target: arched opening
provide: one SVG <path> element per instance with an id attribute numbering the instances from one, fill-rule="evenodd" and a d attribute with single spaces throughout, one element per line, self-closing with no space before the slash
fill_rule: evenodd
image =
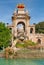
<path id="1" fill-rule="evenodd" d="M 25 27 L 25 23 L 23 22 L 19 22 L 17 25 L 17 38 L 22 39 L 24 39 Z"/>
<path id="2" fill-rule="evenodd" d="M 19 22 L 17 25 L 17 30 L 21 31 L 20 30 L 26 31 L 25 30 L 25 24 L 23 22 Z"/>
<path id="3" fill-rule="evenodd" d="M 8 28 L 11 30 L 12 32 L 12 28 Z"/>
<path id="4" fill-rule="evenodd" d="M 41 44 L 41 40 L 39 38 L 37 41 L 38 44 Z"/>
<path id="5" fill-rule="evenodd" d="M 33 28 L 30 28 L 30 33 L 33 33 Z"/>

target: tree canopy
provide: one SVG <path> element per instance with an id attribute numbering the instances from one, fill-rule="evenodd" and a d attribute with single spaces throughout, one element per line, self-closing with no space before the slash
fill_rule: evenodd
<path id="1" fill-rule="evenodd" d="M 36 33 L 44 33 L 44 20 L 43 22 L 39 22 L 39 23 L 35 25 L 35 29 Z"/>
<path id="2" fill-rule="evenodd" d="M 9 44 L 11 37 L 11 33 L 10 35 L 11 32 L 10 31 L 5 24 L 5 23 L 0 22 L 0 48 L 3 47 L 7 47 Z"/>

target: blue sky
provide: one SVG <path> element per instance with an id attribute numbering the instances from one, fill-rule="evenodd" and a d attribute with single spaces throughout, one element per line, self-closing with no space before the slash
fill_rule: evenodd
<path id="1" fill-rule="evenodd" d="M 44 0 L 0 0 L 0 21 L 7 23 L 11 23 L 12 22 L 11 18 L 13 13 L 16 8 L 16 5 L 20 3 L 24 3 L 27 10 L 28 10 L 31 17 L 30 22 L 31 24 L 36 23 L 43 21 L 44 21 Z"/>

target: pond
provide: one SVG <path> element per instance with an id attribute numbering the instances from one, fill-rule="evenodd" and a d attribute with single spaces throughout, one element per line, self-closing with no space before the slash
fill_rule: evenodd
<path id="1" fill-rule="evenodd" d="M 0 65 L 44 65 L 44 59 L 8 59 L 0 58 Z"/>

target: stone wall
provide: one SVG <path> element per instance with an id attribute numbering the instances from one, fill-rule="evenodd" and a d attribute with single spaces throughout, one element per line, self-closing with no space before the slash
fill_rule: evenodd
<path id="1" fill-rule="evenodd" d="M 0 53 L 0 58 L 6 57 L 4 55 L 4 53 Z"/>
<path id="2" fill-rule="evenodd" d="M 38 53 L 38 52 L 34 53 L 27 53 L 25 54 L 21 53 L 23 54 L 19 53 L 18 54 L 15 58 L 44 58 L 44 51 L 43 53 L 41 52 Z"/>

